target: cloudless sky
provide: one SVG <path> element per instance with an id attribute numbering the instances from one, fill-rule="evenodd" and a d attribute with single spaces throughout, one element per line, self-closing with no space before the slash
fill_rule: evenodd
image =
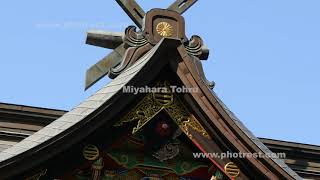
<path id="1" fill-rule="evenodd" d="M 200 35 L 211 50 L 210 59 L 204 63 L 207 78 L 216 82 L 215 92 L 256 136 L 320 145 L 319 121 L 320 103 L 320 19 L 320 0 L 269 0 L 265 1 L 243 0 L 199 0 L 199 2 L 185 13 L 186 25 L 188 37 L 194 34 Z M 133 24 L 127 16 L 114 0 L 57 0 L 53 1 L 33 0 L 25 1 L 12 0 L 0 2 L 0 102 L 69 110 L 108 82 L 107 77 L 88 91 L 84 92 L 84 77 L 86 69 L 110 52 L 106 49 L 85 45 L 86 31 L 90 29 L 95 29 L 113 31 L 123 31 L 126 26 Z M 145 11 L 155 7 L 166 8 L 175 0 L 138 0 Z"/>

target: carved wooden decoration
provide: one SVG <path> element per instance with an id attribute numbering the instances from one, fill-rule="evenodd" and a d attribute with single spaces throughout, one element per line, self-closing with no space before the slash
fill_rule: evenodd
<path id="1" fill-rule="evenodd" d="M 136 106 L 117 123 L 113 126 L 121 126 L 128 122 L 132 122 L 136 121 L 137 123 L 136 127 L 133 128 L 132 133 L 136 133 L 150 121 L 158 114 L 162 111 L 165 111 L 171 118 L 189 138 L 193 139 L 192 135 L 189 131 L 190 128 L 197 132 L 206 138 L 211 139 L 207 132 L 201 124 L 196 119 L 187 109 L 183 104 L 179 98 L 175 95 L 167 88 L 167 92 L 161 93 L 150 93 L 145 96 Z M 161 82 L 157 87 L 169 87 L 168 83 L 162 84 L 165 86 L 161 86 Z"/>
<path id="2" fill-rule="evenodd" d="M 151 44 L 155 45 L 156 44 L 164 37 L 168 37 L 182 40 L 182 42 L 186 42 L 187 41 L 187 37 L 185 35 L 185 22 L 183 17 L 178 13 L 174 11 L 170 11 L 162 9 L 153 9 L 147 13 L 145 19 L 145 26 L 143 30 L 143 32 L 145 36 Z M 162 25 L 166 25 L 167 29 L 167 31 L 162 35 L 158 32 L 158 28 L 162 26 Z M 168 36 L 163 36 L 165 34 Z"/>
<path id="3" fill-rule="evenodd" d="M 163 38 L 172 38 L 181 40 L 190 56 L 195 57 L 200 64 L 201 64 L 200 60 L 207 60 L 209 55 L 209 50 L 203 43 L 202 39 L 198 36 L 192 36 L 190 40 L 185 36 L 185 23 L 184 18 L 180 15 L 183 13 L 194 4 L 198 0 L 177 0 L 167 9 L 153 9 L 145 13 L 141 7 L 137 4 L 135 0 L 115 0 L 124 10 L 137 26 L 141 30 L 136 30 L 135 26 L 129 26 L 125 31 L 125 33 L 117 33 L 97 31 L 92 31 L 88 32 L 87 43 L 91 45 L 114 49 L 114 51 L 87 70 L 86 77 L 85 90 L 90 87 L 103 77 L 107 75 L 111 78 L 114 78 L 137 61 L 152 48 Z M 214 84 L 206 80 L 203 71 L 202 66 L 197 65 L 200 74 L 211 89 Z"/>

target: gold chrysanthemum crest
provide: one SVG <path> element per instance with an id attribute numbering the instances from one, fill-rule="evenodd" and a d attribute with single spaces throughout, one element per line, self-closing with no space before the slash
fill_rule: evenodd
<path id="1" fill-rule="evenodd" d="M 162 36 L 165 37 L 171 37 L 173 33 L 173 29 L 172 25 L 168 24 L 170 23 L 165 22 L 161 22 L 157 24 L 156 29 L 157 33 Z"/>

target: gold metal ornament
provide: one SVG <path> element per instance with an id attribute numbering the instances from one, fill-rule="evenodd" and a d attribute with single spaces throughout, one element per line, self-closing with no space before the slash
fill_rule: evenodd
<path id="1" fill-rule="evenodd" d="M 166 22 L 161 22 L 157 24 L 156 29 L 157 33 L 162 36 L 165 37 L 171 37 L 173 34 L 173 29 L 172 25 Z"/>
<path id="2" fill-rule="evenodd" d="M 240 170 L 237 166 L 237 165 L 232 162 L 230 162 L 228 163 L 224 166 L 225 173 L 226 172 L 229 176 L 234 177 L 238 177 L 240 173 Z"/>
<path id="3" fill-rule="evenodd" d="M 197 120 L 187 109 L 178 97 L 168 89 L 170 91 L 163 93 L 152 93 L 148 94 L 127 114 L 117 123 L 113 126 L 118 127 L 124 125 L 125 123 L 137 121 L 137 125 L 133 128 L 132 133 L 133 134 L 140 130 L 142 127 L 150 121 L 158 114 L 163 110 L 175 121 L 180 128 L 189 138 L 194 139 L 189 131 L 189 127 L 190 128 L 196 131 L 206 138 L 211 139 L 209 135 L 202 125 Z M 164 83 L 158 83 L 157 87 L 167 87 L 171 86 L 166 82 Z"/>
<path id="4" fill-rule="evenodd" d="M 85 159 L 92 161 L 92 160 L 96 160 L 99 156 L 99 150 L 96 146 L 89 144 L 90 145 L 85 146 L 83 150 L 83 155 Z"/>
<path id="5" fill-rule="evenodd" d="M 169 95 L 156 93 L 152 95 L 155 95 L 153 96 L 154 100 L 157 100 L 155 101 L 161 105 L 165 105 L 163 106 L 171 104 L 173 101 L 173 96 L 171 95 Z"/>

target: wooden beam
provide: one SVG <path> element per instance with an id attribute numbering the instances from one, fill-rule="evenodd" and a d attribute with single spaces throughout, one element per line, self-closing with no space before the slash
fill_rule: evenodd
<path id="1" fill-rule="evenodd" d="M 134 22 L 139 28 L 142 28 L 143 23 L 143 19 L 145 15 L 145 13 L 141 7 L 139 6 L 135 0 L 116 0 L 116 1 L 127 14 Z"/>
<path id="2" fill-rule="evenodd" d="M 124 33 L 116 32 L 101 31 L 95 30 L 90 30 L 92 31 L 88 31 L 87 34 L 86 44 L 110 49 L 114 49 L 121 45 L 123 43 L 123 39 Z"/>
<path id="3" fill-rule="evenodd" d="M 112 52 L 97 63 L 88 69 L 86 73 L 85 90 L 86 90 L 106 75 L 107 75 L 111 68 L 116 66 L 120 63 L 121 63 L 122 58 L 125 53 L 126 49 L 125 50 L 124 44 L 122 44 L 119 46 Z"/>
<path id="4" fill-rule="evenodd" d="M 194 4 L 199 0 L 176 0 L 168 9 L 168 10 L 172 10 L 177 12 L 181 14 L 182 14 L 187 10 Z"/>

